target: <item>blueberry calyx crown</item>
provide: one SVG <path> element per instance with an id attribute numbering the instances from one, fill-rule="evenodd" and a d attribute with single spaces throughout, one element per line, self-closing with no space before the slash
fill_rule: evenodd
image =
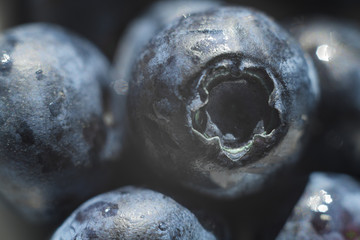
<path id="1" fill-rule="evenodd" d="M 243 157 L 251 148 L 255 140 L 259 140 L 271 137 L 274 133 L 281 123 L 279 111 L 276 107 L 281 100 L 279 96 L 275 97 L 275 82 L 271 76 L 264 68 L 256 67 L 245 67 L 236 60 L 228 59 L 223 59 L 203 71 L 196 86 L 197 92 L 196 96 L 192 100 L 189 106 L 189 112 L 191 117 L 192 131 L 204 141 L 209 143 L 213 142 L 217 142 L 225 155 L 232 161 L 237 161 Z"/>

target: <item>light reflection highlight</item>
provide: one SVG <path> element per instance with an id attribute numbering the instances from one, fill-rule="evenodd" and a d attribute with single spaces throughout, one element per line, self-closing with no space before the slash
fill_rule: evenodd
<path id="1" fill-rule="evenodd" d="M 332 203 L 333 201 L 333 200 L 330 194 L 329 194 L 324 190 L 320 190 L 320 191 L 314 194 L 308 198 L 307 205 L 312 211 L 316 212 L 320 212 L 324 213 L 328 211 L 329 209 L 328 205 Z"/>
<path id="2" fill-rule="evenodd" d="M 10 56 L 8 54 L 4 53 L 3 54 L 1 58 L 1 63 L 4 63 L 2 64 L 9 62 L 10 58 Z"/>
<path id="3" fill-rule="evenodd" d="M 326 62 L 330 61 L 335 54 L 336 49 L 326 44 L 325 44 L 317 47 L 316 54 L 319 60 L 326 61 Z"/>
<path id="4" fill-rule="evenodd" d="M 328 211 L 328 206 L 326 205 L 322 204 L 318 206 L 317 209 L 319 212 L 323 212 L 324 213 Z"/>
<path id="5" fill-rule="evenodd" d="M 331 219 L 332 219 L 330 215 L 326 214 L 321 214 L 320 217 L 321 220 L 326 221 L 331 221 Z"/>

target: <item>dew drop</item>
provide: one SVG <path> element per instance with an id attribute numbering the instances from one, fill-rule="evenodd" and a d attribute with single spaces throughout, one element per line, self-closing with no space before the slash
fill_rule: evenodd
<path id="1" fill-rule="evenodd" d="M 54 101 L 56 102 L 51 102 L 49 105 L 49 109 L 52 116 L 55 117 L 59 115 L 61 110 L 61 106 L 58 101 Z"/>
<path id="2" fill-rule="evenodd" d="M 56 100 L 52 102 L 50 102 L 48 107 L 49 107 L 50 112 L 53 117 L 56 117 L 61 113 L 62 105 L 65 99 L 65 97 L 64 93 L 60 91 Z"/>
<path id="3" fill-rule="evenodd" d="M 35 72 L 36 78 L 38 80 L 42 80 L 44 78 L 43 71 L 40 69 Z"/>
<path id="4" fill-rule="evenodd" d="M 103 209 L 102 210 L 102 216 L 105 217 L 112 217 L 117 215 L 118 211 L 118 209 L 119 209 L 117 204 L 113 203 L 106 203 Z"/>
<path id="5" fill-rule="evenodd" d="M 167 228 L 167 224 L 163 222 L 160 222 L 159 226 L 158 227 L 161 231 L 165 231 Z"/>

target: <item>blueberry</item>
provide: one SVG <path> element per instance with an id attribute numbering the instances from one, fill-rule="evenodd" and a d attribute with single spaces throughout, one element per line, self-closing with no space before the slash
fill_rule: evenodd
<path id="1" fill-rule="evenodd" d="M 0 36 L 0 193 L 29 219 L 38 222 L 47 222 L 55 220 L 101 188 L 104 177 L 100 176 L 102 163 L 107 160 L 115 159 L 120 150 L 122 132 L 119 120 L 122 111 L 116 109 L 115 94 L 110 87 L 109 64 L 102 54 L 87 41 L 55 25 L 43 24 L 29 24 L 10 29 Z"/>
<path id="2" fill-rule="evenodd" d="M 114 86 L 118 93 L 126 94 L 128 83 L 131 77 L 132 66 L 136 63 L 136 59 L 143 49 L 153 36 L 162 30 L 168 24 L 178 18 L 185 16 L 187 17 L 195 12 L 202 11 L 220 6 L 220 3 L 215 1 L 188 1 L 176 0 L 174 1 L 159 1 L 152 5 L 142 17 L 137 19 L 130 24 L 126 30 L 124 36 L 120 39 L 115 56 L 114 71 L 115 79 Z"/>
<path id="3" fill-rule="evenodd" d="M 360 96 L 359 92 L 360 84 L 360 71 L 359 67 L 360 59 L 360 33 L 359 26 L 351 22 L 328 18 L 313 18 L 311 19 L 306 19 L 300 24 L 291 24 L 287 26 L 291 32 L 300 43 L 303 48 L 312 58 L 318 72 L 321 91 L 322 105 L 327 108 L 338 111 L 344 112 L 349 111 L 360 111 Z"/>
<path id="4" fill-rule="evenodd" d="M 312 174 L 309 182 L 303 195 L 295 207 L 292 214 L 277 239 L 279 240 L 286 239 L 320 239 L 358 239 L 360 236 L 360 204 L 360 184 L 352 178 L 346 175 L 336 174 L 326 174 L 318 172 Z"/>
<path id="5" fill-rule="evenodd" d="M 266 185 L 266 181 L 277 174 L 281 168 L 296 160 L 301 149 L 308 124 L 317 102 L 317 79 L 310 59 L 306 59 L 299 45 L 281 28 L 265 15 L 255 10 L 237 7 L 220 7 L 215 9 L 184 16 L 171 24 L 153 38 L 140 55 L 134 67 L 128 95 L 128 111 L 131 123 L 138 140 L 138 148 L 145 148 L 149 164 L 158 172 L 165 174 L 198 191 L 221 197 L 234 197 L 257 191 Z"/>
<path id="6" fill-rule="evenodd" d="M 102 194 L 89 200 L 80 206 L 58 229 L 51 238 L 52 240 L 63 239 L 119 239 L 123 240 L 142 239 L 156 240 L 167 239 L 187 240 L 194 239 L 216 239 L 212 233 L 206 231 L 191 212 L 170 198 L 162 194 L 149 190 L 132 187 L 124 187 L 108 193 Z"/>
<path id="7" fill-rule="evenodd" d="M 359 155 L 360 157 L 359 140 L 360 96 L 359 92 L 360 86 L 360 71 L 359 67 L 360 61 L 360 34 L 359 27 L 353 23 L 339 19 L 323 18 L 313 18 L 305 19 L 299 24 L 292 23 L 288 25 L 289 29 L 300 43 L 303 48 L 312 58 L 318 73 L 321 92 L 321 98 L 318 116 L 318 126 L 316 130 L 312 141 L 307 152 L 308 168 L 326 171 L 341 171 L 354 174 L 358 174 L 360 171 Z"/>

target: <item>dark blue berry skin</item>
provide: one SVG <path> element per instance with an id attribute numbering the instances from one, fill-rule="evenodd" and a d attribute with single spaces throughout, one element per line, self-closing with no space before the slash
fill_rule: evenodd
<path id="1" fill-rule="evenodd" d="M 119 41 L 115 57 L 112 71 L 114 82 L 112 83 L 115 91 L 126 99 L 128 92 L 128 86 L 132 76 L 133 67 L 136 63 L 137 59 L 151 39 L 173 21 L 176 21 L 177 19 L 189 16 L 196 12 L 212 9 L 220 6 L 221 2 L 208 0 L 204 1 L 198 1 L 180 0 L 168 1 L 157 1 L 148 8 L 146 12 L 129 24 L 124 34 Z M 139 144 L 142 140 L 130 130 L 127 135 L 128 143 L 124 151 L 124 155 L 121 168 L 124 173 L 120 175 L 124 180 L 120 181 L 130 184 L 142 184 L 145 182 L 153 188 L 161 187 L 161 192 L 164 192 L 163 187 L 168 186 L 174 190 L 174 181 L 168 181 L 164 182 L 162 178 L 149 169 L 144 163 L 143 148 L 139 149 Z M 178 183 L 175 191 L 178 192 Z M 171 190 L 166 192 L 175 192 Z"/>
<path id="2" fill-rule="evenodd" d="M 183 240 L 215 240 L 216 238 L 213 234 L 205 230 L 196 218 L 195 215 L 172 199 L 162 194 L 149 190 L 131 187 L 124 187 L 108 193 L 102 194 L 89 200 L 80 206 L 58 229 L 51 238 L 52 240 L 73 239 L 89 240 L 94 239 L 133 240 L 137 239 L 160 240 L 170 239 Z"/>
<path id="3" fill-rule="evenodd" d="M 265 15 L 254 10 L 237 7 L 221 7 L 214 10 L 184 16 L 171 24 L 153 38 L 140 55 L 137 63 L 134 68 L 128 95 L 128 110 L 135 134 L 144 144 L 149 164 L 156 170 L 196 190 L 218 197 L 233 197 L 256 192 L 266 185 L 267 180 L 275 176 L 281 168 L 295 162 L 302 147 L 308 124 L 317 102 L 317 80 L 311 61 L 305 58 L 300 46 L 281 28 Z M 144 146 L 139 142 L 139 148 Z"/>
<path id="4" fill-rule="evenodd" d="M 355 23 L 338 19 L 334 19 L 322 17 L 304 19 L 299 23 L 292 23 L 287 25 L 290 31 L 299 42 L 303 48 L 312 58 L 318 73 L 321 92 L 320 105 L 317 118 L 317 124 L 312 141 L 305 157 L 307 165 L 305 166 L 307 170 L 330 171 L 344 172 L 359 175 L 360 173 L 360 164 L 359 135 L 360 127 L 359 123 L 360 115 L 360 96 L 359 92 L 360 86 L 360 32 L 359 27 Z"/>
<path id="5" fill-rule="evenodd" d="M 344 239 L 358 239 L 360 236 L 360 185 L 355 179 L 343 174 L 327 174 L 319 172 L 315 172 L 310 175 L 310 180 L 303 194 L 299 200 L 292 213 L 276 240 L 283 240 L 294 239 L 313 240 Z"/>
<path id="6" fill-rule="evenodd" d="M 153 4 L 146 12 L 143 16 L 133 21 L 127 28 L 124 35 L 120 40 L 117 49 L 114 60 L 114 75 L 115 81 L 114 85 L 116 90 L 120 93 L 126 94 L 128 83 L 131 78 L 132 68 L 135 63 L 138 56 L 151 39 L 171 22 L 178 18 L 185 16 L 189 16 L 195 12 L 203 11 L 220 6 L 220 2 L 208 0 L 204 1 L 174 0 L 176 1 L 159 1 Z"/>
<path id="7" fill-rule="evenodd" d="M 0 193 L 28 218 L 36 222 L 49 222 L 54 221 L 81 202 L 101 189 L 105 177 L 101 175 L 101 166 L 105 161 L 115 159 L 121 148 L 121 109 L 116 109 L 115 94 L 110 87 L 109 64 L 102 54 L 87 41 L 57 26 L 46 24 L 28 24 L 6 31 L 0 37 Z"/>
<path id="8" fill-rule="evenodd" d="M 304 50 L 309 53 L 312 58 L 318 73 L 321 92 L 321 102 L 325 107 L 330 108 L 334 111 L 339 111 L 343 112 L 350 111 L 360 111 L 360 97 L 359 93 L 360 83 L 360 57 L 359 53 L 360 49 L 360 32 L 359 27 L 354 23 L 336 19 L 318 17 L 306 19 L 302 22 L 297 24 L 295 23 L 287 25 L 290 31 L 299 42 Z"/>

